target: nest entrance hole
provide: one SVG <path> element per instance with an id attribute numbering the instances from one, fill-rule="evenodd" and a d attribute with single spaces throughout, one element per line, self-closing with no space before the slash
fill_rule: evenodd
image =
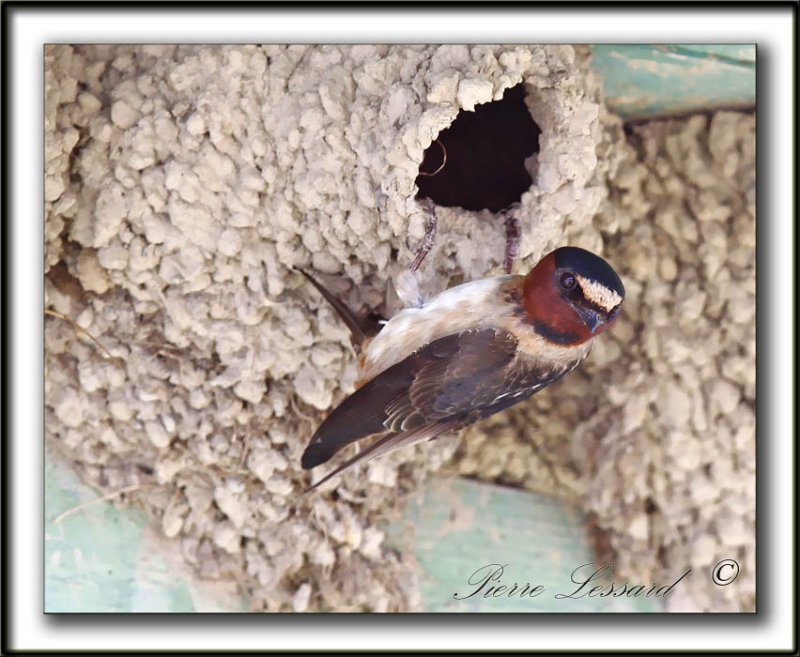
<path id="1" fill-rule="evenodd" d="M 538 152 L 540 129 L 533 119 L 525 102 L 525 84 L 519 84 L 505 91 L 502 99 L 477 106 L 474 112 L 461 111 L 452 124 L 444 130 L 425 152 L 416 182 L 419 190 L 416 198 L 427 198 L 437 205 L 447 207 L 458 207 L 472 211 L 488 210 L 494 213 L 504 210 L 519 201 L 523 193 L 530 188 L 533 179 L 524 166 L 525 159 Z"/>

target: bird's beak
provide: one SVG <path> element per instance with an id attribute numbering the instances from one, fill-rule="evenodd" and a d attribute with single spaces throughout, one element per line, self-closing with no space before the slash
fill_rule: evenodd
<path id="1" fill-rule="evenodd" d="M 588 309 L 583 309 L 580 314 L 583 320 L 592 334 L 595 334 L 606 322 L 605 318 L 595 311 Z"/>

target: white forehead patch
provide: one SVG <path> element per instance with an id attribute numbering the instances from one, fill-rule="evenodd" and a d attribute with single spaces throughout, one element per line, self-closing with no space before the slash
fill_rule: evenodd
<path id="1" fill-rule="evenodd" d="M 622 302 L 622 297 L 618 294 L 598 282 L 576 275 L 575 277 L 586 299 L 608 312 Z"/>

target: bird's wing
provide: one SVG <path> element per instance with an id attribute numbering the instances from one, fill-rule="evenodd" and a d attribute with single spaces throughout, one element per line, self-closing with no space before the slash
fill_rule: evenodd
<path id="1" fill-rule="evenodd" d="M 465 426 L 515 404 L 562 375 L 543 368 L 521 365 L 517 355 L 517 340 L 513 334 L 499 329 L 489 328 L 453 334 L 437 339 L 375 377 L 342 402 L 323 422 L 313 436 L 302 458 L 302 467 L 309 469 L 327 461 L 344 446 L 371 435 L 388 434 L 344 466 L 412 442 L 434 438 L 445 431 Z"/>
<path id="2" fill-rule="evenodd" d="M 428 427 L 397 434 L 393 433 L 386 434 L 378 440 L 337 467 L 320 480 L 309 487 L 305 492 L 309 492 L 320 486 L 344 470 L 358 463 L 365 463 L 399 447 L 411 445 L 424 440 L 430 440 L 452 428 L 456 428 L 455 425 L 451 426 L 446 423 L 437 423 Z"/>

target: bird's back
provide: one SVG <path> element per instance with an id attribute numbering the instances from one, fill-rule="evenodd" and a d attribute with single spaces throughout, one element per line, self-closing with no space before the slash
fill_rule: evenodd
<path id="1" fill-rule="evenodd" d="M 469 282 L 447 289 L 428 301 L 422 306 L 403 309 L 387 322 L 379 333 L 365 346 L 361 363 L 361 383 L 366 382 L 391 366 L 432 341 L 448 335 L 460 333 L 467 330 L 487 327 L 504 315 L 510 315 L 514 309 L 504 301 L 504 288 L 521 284 L 523 276 L 496 276 Z"/>

